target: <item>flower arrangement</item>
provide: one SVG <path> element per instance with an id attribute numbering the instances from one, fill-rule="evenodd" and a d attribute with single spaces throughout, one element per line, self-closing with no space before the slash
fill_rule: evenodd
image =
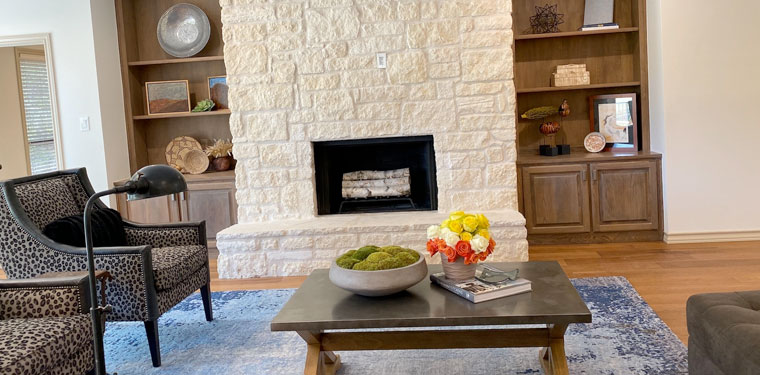
<path id="1" fill-rule="evenodd" d="M 490 224 L 488 219 L 482 214 L 469 214 L 462 211 L 451 212 L 448 219 L 444 220 L 440 225 L 432 225 L 427 230 L 428 241 L 427 249 L 431 256 L 441 252 L 452 264 L 458 257 L 462 257 L 467 265 L 483 261 L 492 253 L 496 244 L 491 237 L 489 230 Z"/>

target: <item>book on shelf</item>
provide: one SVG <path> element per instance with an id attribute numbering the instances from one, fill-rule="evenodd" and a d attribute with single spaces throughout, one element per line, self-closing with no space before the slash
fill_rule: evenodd
<path id="1" fill-rule="evenodd" d="M 618 24 L 614 23 L 601 23 L 599 24 L 590 24 L 582 26 L 580 30 L 583 31 L 609 30 L 614 29 L 618 29 L 620 28 Z"/>
<path id="2" fill-rule="evenodd" d="M 518 278 L 512 281 L 508 280 L 500 283 L 487 283 L 475 278 L 462 281 L 455 281 L 447 279 L 442 271 L 429 275 L 432 282 L 457 295 L 474 303 L 482 302 L 528 292 L 532 290 L 530 281 L 522 278 Z"/>

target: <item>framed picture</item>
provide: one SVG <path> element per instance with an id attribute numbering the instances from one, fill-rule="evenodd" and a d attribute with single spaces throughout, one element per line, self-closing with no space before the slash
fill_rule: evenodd
<path id="1" fill-rule="evenodd" d="M 191 112 L 191 108 L 189 90 L 189 84 L 187 80 L 178 80 L 174 81 L 165 81 L 145 82 L 146 92 L 147 109 L 149 115 L 179 113 Z"/>
<path id="2" fill-rule="evenodd" d="M 638 150 L 638 130 L 637 117 L 636 94 L 633 93 L 629 94 L 605 95 L 593 96 L 589 98 L 590 131 L 595 132 L 600 132 L 605 138 L 607 146 L 606 145 L 605 150 L 616 152 L 634 152 Z"/>
<path id="3" fill-rule="evenodd" d="M 208 78 L 209 97 L 216 105 L 216 109 L 228 109 L 228 87 L 226 83 L 226 76 L 213 76 Z"/>

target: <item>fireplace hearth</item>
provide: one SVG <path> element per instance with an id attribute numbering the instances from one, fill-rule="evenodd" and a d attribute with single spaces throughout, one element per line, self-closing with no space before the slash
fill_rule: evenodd
<path id="1" fill-rule="evenodd" d="M 435 155 L 432 136 L 415 136 L 319 142 L 313 142 L 318 215 L 399 211 L 421 211 L 437 209 L 437 192 Z"/>

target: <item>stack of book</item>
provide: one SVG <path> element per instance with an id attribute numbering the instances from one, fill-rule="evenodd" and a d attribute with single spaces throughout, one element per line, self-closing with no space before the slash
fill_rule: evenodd
<path id="1" fill-rule="evenodd" d="M 551 84 L 554 87 L 560 87 L 571 86 L 586 85 L 590 85 L 590 73 L 586 69 L 586 64 L 569 64 L 567 65 L 558 65 L 555 71 L 552 75 Z"/>
<path id="2" fill-rule="evenodd" d="M 619 25 L 618 24 L 613 22 L 608 22 L 610 23 L 605 23 L 591 24 L 585 25 L 579 30 L 584 31 L 608 30 L 615 29 L 619 29 Z"/>
<path id="3" fill-rule="evenodd" d="M 430 278 L 432 282 L 457 295 L 474 303 L 482 302 L 528 292 L 532 290 L 530 281 L 522 278 L 518 278 L 514 280 L 508 280 L 498 283 L 488 283 L 475 278 L 462 281 L 453 281 L 446 278 L 444 272 L 431 274 Z"/>

